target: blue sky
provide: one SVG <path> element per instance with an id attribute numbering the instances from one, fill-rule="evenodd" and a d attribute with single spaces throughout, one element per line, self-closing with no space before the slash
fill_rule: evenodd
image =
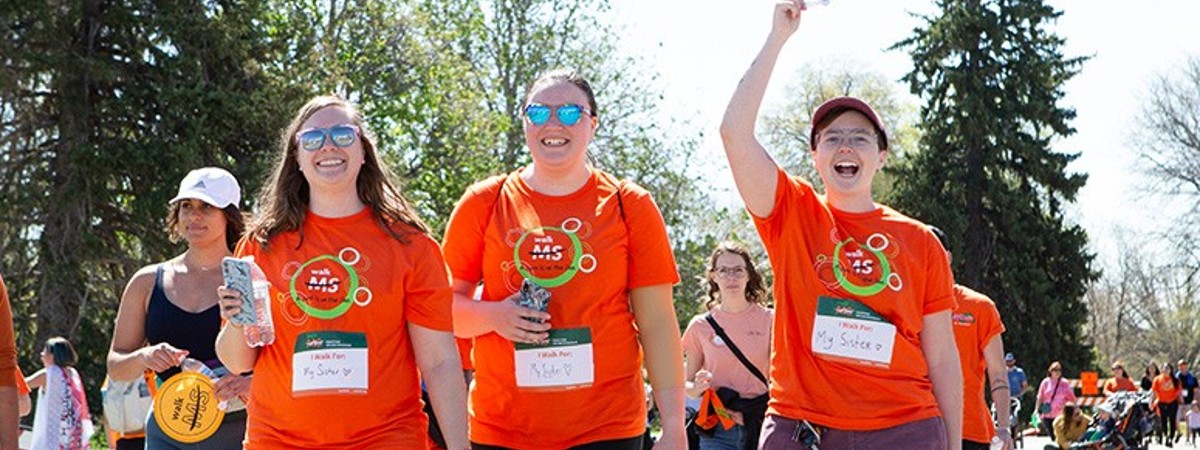
<path id="1" fill-rule="evenodd" d="M 1066 56 L 1092 56 L 1081 73 L 1065 85 L 1067 96 L 1060 105 L 1075 108 L 1079 115 L 1073 123 L 1078 133 L 1055 144 L 1058 151 L 1083 153 L 1070 170 L 1089 174 L 1089 181 L 1070 210 L 1068 220 L 1085 226 L 1104 264 L 1117 257 L 1117 240 L 1130 238 L 1118 226 L 1136 230 L 1163 229 L 1169 221 L 1157 213 L 1170 208 L 1164 199 L 1144 197 L 1147 181 L 1134 167 L 1132 134 L 1140 108 L 1139 99 L 1147 96 L 1149 82 L 1157 75 L 1179 69 L 1188 55 L 1200 56 L 1200 29 L 1194 22 L 1200 15 L 1200 3 L 1180 0 L 1132 2 L 1061 0 L 1048 2 L 1064 14 L 1051 29 L 1066 40 Z M 660 74 L 665 97 L 664 114 L 692 119 L 691 124 L 705 132 L 701 153 L 710 159 L 709 170 L 716 200 L 737 203 L 716 131 L 727 100 L 768 33 L 774 0 L 613 0 L 615 22 L 627 28 L 620 48 L 643 56 Z M 764 106 L 764 112 L 786 100 L 785 88 L 796 70 L 809 64 L 842 59 L 896 81 L 912 68 L 908 54 L 885 49 L 908 36 L 920 22 L 909 13 L 929 14 L 935 10 L 932 1 L 904 0 L 831 0 L 828 6 L 814 7 L 804 14 L 800 28 L 780 57 Z M 907 93 L 906 87 L 897 83 L 897 92 Z"/>

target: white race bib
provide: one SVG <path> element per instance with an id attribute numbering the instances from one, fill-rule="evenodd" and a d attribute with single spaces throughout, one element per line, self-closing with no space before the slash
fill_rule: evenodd
<path id="1" fill-rule="evenodd" d="M 346 394 L 362 395 L 367 393 L 369 384 L 368 375 L 368 353 L 365 333 L 329 331 L 303 333 L 298 336 L 293 357 L 292 393 L 296 397 L 315 395 Z"/>
<path id="2" fill-rule="evenodd" d="M 517 387 L 523 389 L 569 389 L 590 386 L 594 380 L 594 370 L 593 349 L 589 327 L 588 328 L 554 329 L 549 331 L 549 343 L 544 345 L 515 344 L 515 364 Z"/>
<path id="3" fill-rule="evenodd" d="M 818 302 L 811 343 L 814 352 L 818 357 L 887 368 L 891 365 L 896 332 L 896 327 L 881 317 L 877 313 L 858 301 L 820 296 Z"/>

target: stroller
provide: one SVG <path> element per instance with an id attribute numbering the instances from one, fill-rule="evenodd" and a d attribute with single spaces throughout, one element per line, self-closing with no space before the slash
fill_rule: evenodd
<path id="1" fill-rule="evenodd" d="M 1020 421 L 1020 416 L 1021 402 L 1019 398 L 1014 396 L 1010 398 L 1009 430 L 1014 442 L 1014 448 L 1024 448 L 1022 428 Z M 998 424 L 994 402 L 991 407 L 991 414 L 994 424 Z"/>
<path id="2" fill-rule="evenodd" d="M 1089 429 L 1084 441 L 1072 444 L 1071 449 L 1100 450 L 1144 450 L 1149 448 L 1148 436 L 1154 426 L 1154 415 L 1150 408 L 1150 392 L 1118 392 L 1106 399 L 1097 409 L 1110 412 L 1112 416 L 1106 424 L 1097 418 Z"/>

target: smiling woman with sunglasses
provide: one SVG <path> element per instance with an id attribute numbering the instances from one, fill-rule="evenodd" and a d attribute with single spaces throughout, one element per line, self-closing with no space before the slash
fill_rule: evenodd
<path id="1" fill-rule="evenodd" d="M 655 399 L 662 413 L 664 429 L 660 444 L 669 449 L 683 446 L 683 363 L 671 294 L 678 277 L 662 217 L 647 191 L 588 165 L 586 152 L 600 121 L 590 83 L 572 71 L 552 71 L 532 82 L 525 103 L 524 132 L 532 163 L 509 174 L 478 182 L 467 190 L 449 220 L 443 247 L 453 279 L 456 336 L 475 339 L 472 357 L 476 370 L 471 397 L 471 440 L 474 449 L 535 448 L 641 449 L 646 415 L 640 355 L 644 352 Z M 519 306 L 520 292 L 549 297 L 546 311 Z M 471 299 L 479 283 L 483 283 L 481 302 Z"/>
<path id="2" fill-rule="evenodd" d="M 707 311 L 692 318 L 683 335 L 682 343 L 686 359 L 687 396 L 700 399 L 708 388 L 722 394 L 723 405 L 732 410 L 733 426 L 727 429 L 719 425 L 700 435 L 700 448 L 714 450 L 740 450 L 744 448 L 757 448 L 759 433 L 766 410 L 768 385 L 764 379 L 769 367 L 773 311 L 765 306 L 768 295 L 762 276 L 758 271 L 748 250 L 739 243 L 725 242 L 718 245 L 709 258 L 707 272 L 703 282 L 706 289 L 705 304 Z M 758 372 L 752 372 L 732 350 L 734 346 Z M 730 342 L 716 332 L 713 322 L 722 329 Z"/>
<path id="3" fill-rule="evenodd" d="M 279 160 L 257 201 L 261 210 L 235 251 L 238 256 L 253 256 L 268 278 L 276 342 L 260 348 L 248 347 L 242 327 L 228 319 L 240 312 L 241 299 L 235 290 L 219 288 L 221 315 L 227 320 L 218 339 L 218 355 L 234 373 L 254 371 L 245 449 L 355 448 L 364 449 L 426 448 L 426 417 L 422 410 L 419 368 L 450 450 L 467 449 L 465 387 L 451 325 L 451 293 L 439 249 L 428 229 L 392 181 L 360 112 L 353 104 L 336 97 L 316 97 L 303 106 L 282 134 Z"/>

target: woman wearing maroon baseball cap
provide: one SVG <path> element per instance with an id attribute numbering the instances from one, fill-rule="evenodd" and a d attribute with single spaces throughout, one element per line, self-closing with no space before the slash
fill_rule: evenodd
<path id="1" fill-rule="evenodd" d="M 730 100 L 720 131 L 736 184 L 762 238 L 775 273 L 776 319 L 774 325 L 769 409 L 760 440 L 762 449 L 820 448 L 824 450 L 851 448 L 923 449 L 961 449 L 963 399 L 962 377 L 955 345 L 950 314 L 955 305 L 952 277 L 946 253 L 925 225 L 874 201 L 870 184 L 888 157 L 888 137 L 881 121 L 870 105 L 849 96 L 832 99 L 818 107 L 812 116 L 811 156 L 826 189 L 823 196 L 804 180 L 788 175 L 773 159 L 754 134 L 755 122 L 775 62 L 784 44 L 798 28 L 804 6 L 799 0 L 778 1 L 772 28 L 763 47 Z"/>

